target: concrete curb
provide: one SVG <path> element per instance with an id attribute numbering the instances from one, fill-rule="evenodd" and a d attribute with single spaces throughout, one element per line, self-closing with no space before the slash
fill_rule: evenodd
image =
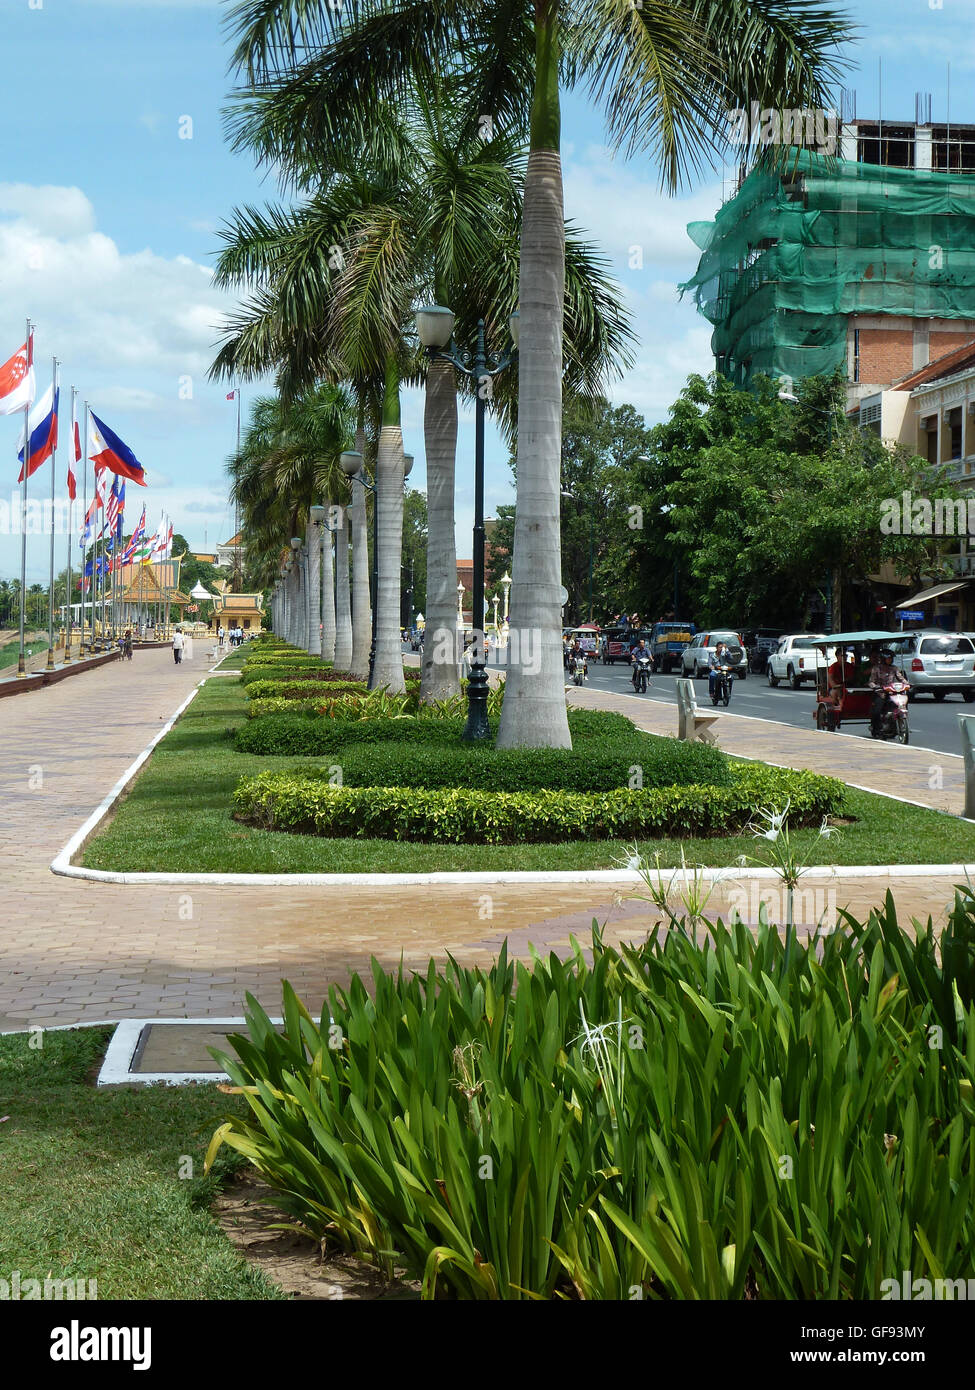
<path id="1" fill-rule="evenodd" d="M 155 748 L 170 731 L 210 676 L 240 673 L 216 669 L 207 673 L 113 786 L 111 790 L 53 860 L 49 869 L 59 876 L 108 883 L 131 885 L 265 886 L 370 888 L 407 886 L 466 885 L 476 886 L 559 885 L 634 887 L 645 881 L 630 868 L 574 871 L 501 871 L 409 873 L 314 873 L 280 874 L 125 872 L 90 869 L 72 863 L 108 813 L 118 803 Z M 808 870 L 803 879 L 963 877 L 975 876 L 975 863 L 968 865 L 817 866 Z M 775 869 L 728 867 L 697 867 L 691 871 L 705 882 L 771 880 L 781 877 Z M 961 820 L 945 811 L 850 783 L 857 789 Z M 682 868 L 669 866 L 660 870 L 661 875 L 681 876 Z"/>

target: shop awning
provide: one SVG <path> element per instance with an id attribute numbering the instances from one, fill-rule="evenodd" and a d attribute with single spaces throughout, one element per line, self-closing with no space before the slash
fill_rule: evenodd
<path id="1" fill-rule="evenodd" d="M 968 581 L 945 583 L 922 591 L 895 606 L 896 609 L 914 607 L 917 603 L 922 603 L 947 593 L 965 587 Z"/>

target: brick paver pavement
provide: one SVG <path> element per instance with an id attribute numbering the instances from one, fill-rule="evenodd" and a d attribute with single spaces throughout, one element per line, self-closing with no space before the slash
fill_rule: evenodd
<path id="1" fill-rule="evenodd" d="M 374 955 L 386 966 L 417 965 L 449 951 L 465 963 L 489 963 L 505 936 L 513 953 L 526 956 L 531 942 L 540 949 L 565 949 L 571 933 L 584 938 L 594 917 L 607 926 L 607 940 L 634 939 L 654 920 L 645 903 L 614 900 L 614 890 L 601 885 L 428 885 L 331 889 L 306 887 L 113 885 L 57 877 L 48 870 L 52 859 L 207 670 L 200 644 L 196 661 L 176 667 L 168 650 L 138 651 L 133 662 L 102 667 L 57 685 L 0 701 L 0 850 L 5 911 L 0 932 L 0 1029 L 146 1016 L 212 1017 L 238 1014 L 247 989 L 273 1012 L 279 1003 L 279 980 L 287 976 L 312 1007 L 319 1005 L 328 981 L 344 982 Z M 927 876 L 894 883 L 898 905 L 905 913 L 940 914 L 950 895 L 950 881 Z M 887 880 L 843 879 L 836 884 L 838 903 L 861 911 L 880 900 Z M 675 712 L 646 704 L 640 722 L 669 721 Z M 583 703 L 601 704 L 596 692 L 572 692 Z M 786 729 L 775 736 L 783 746 L 793 736 Z M 712 906 L 726 901 L 720 889 Z"/>

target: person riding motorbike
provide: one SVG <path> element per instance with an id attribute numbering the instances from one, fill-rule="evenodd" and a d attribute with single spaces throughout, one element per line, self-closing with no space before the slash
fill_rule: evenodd
<path id="1" fill-rule="evenodd" d="M 875 693 L 870 712 L 871 729 L 875 736 L 879 733 L 887 698 L 885 692 L 886 687 L 895 682 L 908 683 L 905 672 L 893 664 L 893 653 L 887 649 L 879 653 L 870 671 L 869 686 Z"/>
<path id="2" fill-rule="evenodd" d="M 641 637 L 630 649 L 630 657 L 632 668 L 631 680 L 636 690 L 637 680 L 639 668 L 638 663 L 640 659 L 644 655 L 649 658 L 650 652 L 645 639 Z"/>
<path id="3" fill-rule="evenodd" d="M 728 664 L 728 648 L 725 642 L 719 641 L 709 659 L 709 696 L 714 697 L 717 676 L 722 666 Z"/>

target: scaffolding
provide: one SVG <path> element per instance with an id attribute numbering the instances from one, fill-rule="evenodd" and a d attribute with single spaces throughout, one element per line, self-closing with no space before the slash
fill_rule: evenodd
<path id="1" fill-rule="evenodd" d="M 711 222 L 689 223 L 688 232 L 702 253 L 696 274 L 679 289 L 693 292 L 699 310 L 714 326 L 712 345 L 718 372 L 744 387 L 757 374 L 794 379 L 830 372 L 846 364 L 847 323 L 851 314 L 950 319 L 975 319 L 975 175 L 883 166 L 827 157 L 808 150 L 793 150 L 778 172 L 756 167 Z"/>

